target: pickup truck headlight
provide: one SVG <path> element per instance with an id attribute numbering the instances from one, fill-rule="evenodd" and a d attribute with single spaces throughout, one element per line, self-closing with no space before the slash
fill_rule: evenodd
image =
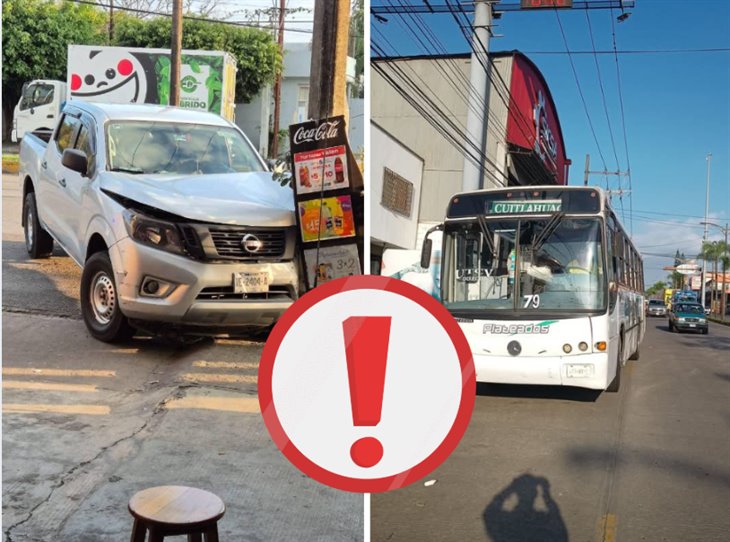
<path id="1" fill-rule="evenodd" d="M 172 223 L 149 217 L 134 210 L 126 209 L 123 214 L 126 227 L 131 238 L 143 244 L 162 250 L 177 254 L 186 254 L 180 233 L 176 225 Z"/>
<path id="2" fill-rule="evenodd" d="M 677 320 L 677 321 L 682 322 L 686 321 L 684 320 L 686 319 L 682 317 L 678 317 Z"/>

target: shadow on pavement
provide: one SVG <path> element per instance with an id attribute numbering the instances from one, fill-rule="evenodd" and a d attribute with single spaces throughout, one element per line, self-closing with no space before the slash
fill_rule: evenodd
<path id="1" fill-rule="evenodd" d="M 497 384 L 477 383 L 477 395 L 484 396 L 504 397 L 527 398 L 550 399 L 563 400 L 581 402 L 595 402 L 602 392 L 599 390 L 595 390 L 563 386 L 519 385 Z"/>
<path id="2" fill-rule="evenodd" d="M 512 480 L 512 483 L 495 496 L 485 509 L 483 515 L 485 531 L 493 542 L 568 542 L 567 529 L 557 504 L 553 499 L 550 492 L 550 485 L 547 478 L 524 474 Z"/>
<path id="3" fill-rule="evenodd" d="M 724 373 L 714 372 L 715 376 L 723 380 L 730 382 L 730 373 Z"/>
<path id="4" fill-rule="evenodd" d="M 594 447 L 582 447 L 569 450 L 568 460 L 580 467 L 591 468 L 604 466 L 615 459 L 617 464 L 637 464 L 646 468 L 677 473 L 695 481 L 701 480 L 710 484 L 716 484 L 726 488 L 730 483 L 730 473 L 718 470 L 716 468 L 688 461 L 682 458 L 674 457 L 665 451 L 633 449 L 622 451 L 618 451 Z"/>

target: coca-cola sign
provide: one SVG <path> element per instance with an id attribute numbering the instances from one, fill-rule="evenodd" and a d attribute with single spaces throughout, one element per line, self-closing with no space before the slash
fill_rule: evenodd
<path id="1" fill-rule="evenodd" d="M 328 140 L 337 138 L 339 133 L 338 129 L 340 122 L 339 120 L 335 120 L 331 121 L 324 121 L 318 126 L 314 127 L 304 126 L 300 126 L 295 132 L 293 139 L 294 145 L 299 145 L 304 143 L 308 143 Z"/>

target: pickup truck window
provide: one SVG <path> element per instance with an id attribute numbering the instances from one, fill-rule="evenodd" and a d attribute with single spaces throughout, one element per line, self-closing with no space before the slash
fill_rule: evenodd
<path id="1" fill-rule="evenodd" d="M 80 122 L 78 119 L 65 114 L 57 131 L 56 140 L 56 145 L 60 154 L 67 148 L 71 147 L 72 137 L 76 128 Z"/>
<path id="2" fill-rule="evenodd" d="M 86 154 L 88 162 L 88 168 L 87 172 L 89 177 L 93 176 L 95 161 L 95 155 L 92 143 L 89 136 L 90 134 L 86 126 L 82 124 L 81 128 L 80 128 L 76 143 L 75 148 L 82 151 Z"/>
<path id="3" fill-rule="evenodd" d="M 237 130 L 228 127 L 183 123 L 130 121 L 108 123 L 106 131 L 109 161 L 108 169 L 132 173 L 200 175 L 205 174 L 266 171 L 255 152 Z"/>

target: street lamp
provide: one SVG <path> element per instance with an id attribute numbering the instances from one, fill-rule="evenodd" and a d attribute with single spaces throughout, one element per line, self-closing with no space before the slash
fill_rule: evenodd
<path id="1" fill-rule="evenodd" d="M 728 234 L 729 228 L 727 223 L 724 228 L 720 225 L 707 221 L 703 221 L 699 223 L 706 226 L 712 226 L 718 228 L 724 235 L 724 249 L 723 253 L 727 253 L 728 249 Z M 726 270 L 723 266 L 723 274 L 721 290 L 721 317 L 724 321 L 725 318 L 726 306 L 725 278 Z M 715 283 L 717 278 L 715 277 Z M 704 290 L 704 284 L 703 287 Z"/>

